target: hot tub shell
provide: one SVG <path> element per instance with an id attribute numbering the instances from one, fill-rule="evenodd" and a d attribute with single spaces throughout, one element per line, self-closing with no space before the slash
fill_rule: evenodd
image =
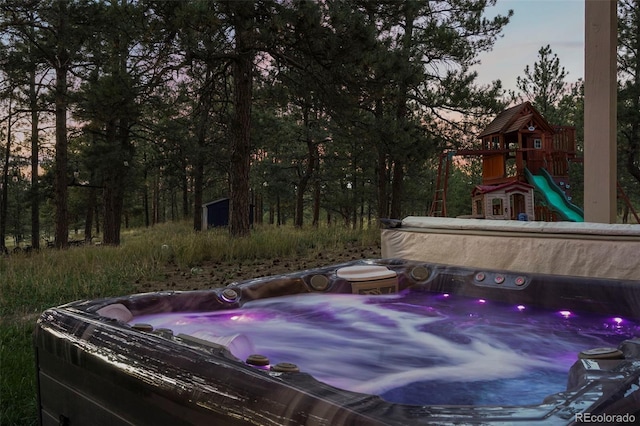
<path id="1" fill-rule="evenodd" d="M 224 346 L 183 335 L 173 335 L 162 330 L 141 330 L 115 315 L 101 315 L 107 307 L 120 306 L 135 316 L 166 312 L 199 312 L 240 308 L 249 300 L 308 293 L 385 293 L 413 288 L 426 291 L 538 306 L 551 309 L 571 309 L 584 312 L 609 313 L 640 320 L 640 282 L 631 280 L 596 279 L 468 268 L 397 259 L 376 259 L 358 261 L 279 276 L 251 280 L 220 289 L 183 292 L 160 292 L 89 301 L 79 301 L 45 311 L 38 321 L 34 335 L 38 382 L 38 406 L 41 425 L 186 425 L 213 424 L 236 425 L 328 425 L 519 424 L 575 424 L 577 415 L 640 416 L 640 339 L 628 340 L 619 345 L 625 359 L 608 360 L 578 359 L 569 376 L 570 390 L 546 397 L 539 405 L 515 406 L 408 405 L 390 403 L 377 396 L 341 390 L 319 381 L 304 372 L 268 371 L 252 366 L 237 358 Z M 337 272 L 353 266 L 385 268 L 396 273 L 397 287 L 389 286 L 388 277 L 369 280 L 364 287 L 361 279 L 349 281 L 349 275 Z"/>

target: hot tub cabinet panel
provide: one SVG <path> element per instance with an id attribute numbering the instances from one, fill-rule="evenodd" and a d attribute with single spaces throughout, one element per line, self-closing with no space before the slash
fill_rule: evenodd
<path id="1" fill-rule="evenodd" d="M 359 261 L 275 277 L 261 278 L 207 291 L 149 293 L 109 299 L 76 302 L 45 311 L 38 321 L 34 335 L 38 380 L 40 425 L 327 425 L 530 424 L 563 425 L 576 423 L 577 415 L 640 416 L 640 339 L 627 339 L 618 348 L 623 356 L 616 359 L 578 359 L 568 374 L 567 391 L 548 395 L 540 404 L 516 406 L 457 405 L 419 405 L 392 403 L 376 395 L 343 390 L 322 382 L 304 372 L 275 371 L 257 368 L 234 356 L 227 347 L 190 336 L 130 325 L 129 318 L 157 313 L 222 311 L 240 308 L 249 301 L 305 293 L 351 293 L 372 294 L 406 290 L 449 294 L 539 306 L 550 309 L 568 309 L 616 315 L 640 321 L 640 282 L 487 271 L 395 259 Z M 373 275 L 356 276 L 359 269 L 373 268 Z"/>

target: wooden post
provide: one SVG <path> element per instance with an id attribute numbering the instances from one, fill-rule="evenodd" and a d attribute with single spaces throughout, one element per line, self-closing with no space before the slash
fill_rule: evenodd
<path id="1" fill-rule="evenodd" d="M 617 27 L 616 0 L 585 0 L 585 66 L 584 159 L 584 200 L 585 222 L 616 223 L 616 122 L 617 82 L 616 65 Z"/>

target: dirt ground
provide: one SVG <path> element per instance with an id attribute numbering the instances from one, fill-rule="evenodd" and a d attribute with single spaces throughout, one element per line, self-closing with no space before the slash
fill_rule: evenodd
<path id="1" fill-rule="evenodd" d="M 248 279 L 293 272 L 361 259 L 374 259 L 382 257 L 379 241 L 370 246 L 363 246 L 359 243 L 349 244 L 337 249 L 303 257 L 292 257 L 256 260 L 240 262 L 208 262 L 193 268 L 181 268 L 175 265 L 170 265 L 165 268 L 160 278 L 156 280 L 142 280 L 135 283 L 136 293 L 167 290 L 196 290 L 223 287 L 233 282 L 239 282 Z"/>

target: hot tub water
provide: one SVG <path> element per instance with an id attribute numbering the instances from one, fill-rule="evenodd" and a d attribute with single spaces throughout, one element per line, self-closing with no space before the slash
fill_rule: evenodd
<path id="1" fill-rule="evenodd" d="M 251 301 L 239 309 L 196 313 L 169 313 L 135 317 L 129 323 L 150 323 L 155 329 L 166 328 L 172 331 L 214 341 L 226 338 L 231 352 L 242 361 L 252 352 L 267 356 L 272 363 L 289 362 L 323 382 L 342 389 L 379 395 L 390 402 L 409 404 L 517 405 L 541 403 L 545 396 L 566 390 L 568 372 L 580 351 L 596 347 L 614 347 L 624 340 L 640 336 L 640 326 L 622 318 L 583 314 L 567 311 L 548 311 L 521 305 L 510 305 L 484 300 L 415 291 L 406 291 L 399 294 L 382 296 L 367 296 L 331 294 L 309 294 Z"/>

